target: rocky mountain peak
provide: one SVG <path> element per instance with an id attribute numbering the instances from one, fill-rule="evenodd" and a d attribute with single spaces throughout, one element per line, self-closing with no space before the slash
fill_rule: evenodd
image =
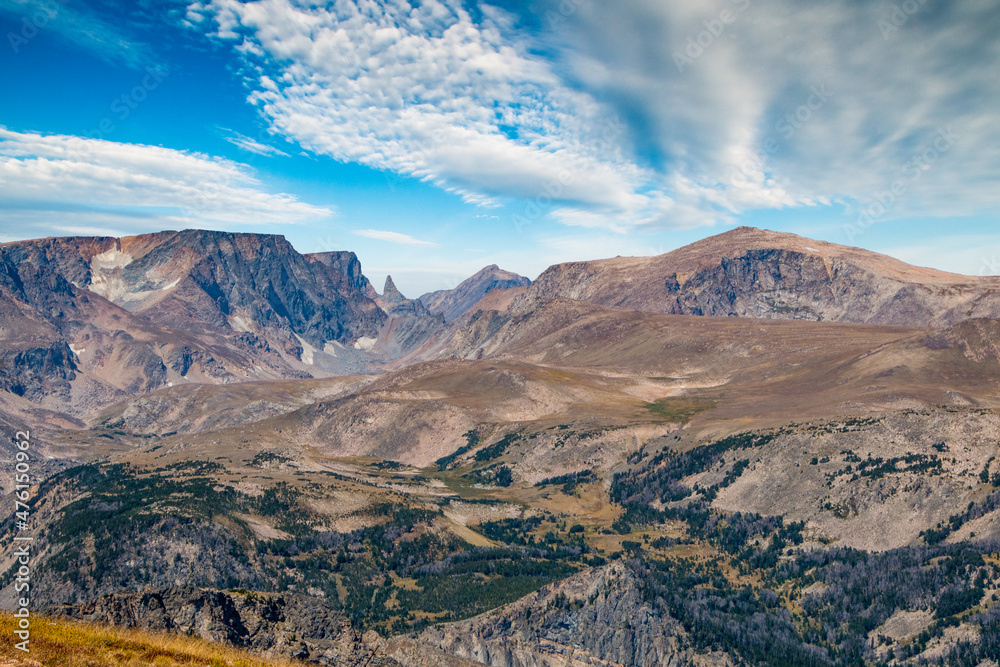
<path id="1" fill-rule="evenodd" d="M 320 263 L 346 276 L 353 287 L 369 298 L 374 300 L 378 295 L 368 279 L 363 273 L 361 264 L 355 253 L 350 251 L 325 251 L 327 252 L 313 253 L 304 255 L 308 261 Z"/>
<path id="2" fill-rule="evenodd" d="M 870 251 L 751 227 L 740 227 L 655 257 L 626 257 L 555 265 L 544 271 L 515 306 L 520 311 L 528 311 L 557 297 L 647 312 L 709 316 L 796 319 L 913 326 L 948 326 L 972 318 L 1000 318 L 1000 278 L 969 277 L 916 266 Z"/>
<path id="3" fill-rule="evenodd" d="M 2 244 L 0 252 L 0 326 L 23 332 L 26 346 L 15 351 L 48 375 L 40 380 L 21 362 L 0 378 L 0 384 L 39 399 L 59 393 L 62 403 L 73 392 L 80 393 L 79 405 L 91 405 L 91 392 L 102 402 L 115 399 L 122 392 L 134 395 L 176 382 L 233 382 L 239 379 L 267 379 L 323 375 L 352 368 L 356 361 L 327 352 L 365 337 L 376 338 L 386 316 L 364 289 L 370 288 L 353 253 L 335 253 L 313 258 L 300 255 L 282 235 L 183 230 L 124 237 L 70 237 L 29 240 Z"/>
<path id="4" fill-rule="evenodd" d="M 393 282 L 391 275 L 387 275 L 381 298 L 386 301 L 391 301 L 393 302 L 407 299 L 401 294 Z"/>
<path id="5" fill-rule="evenodd" d="M 495 263 L 484 268 L 452 289 L 436 291 L 424 295 L 418 298 L 431 312 L 443 314 L 446 321 L 456 320 L 479 302 L 491 290 L 527 286 L 532 283 L 528 278 L 509 271 L 502 270 Z"/>

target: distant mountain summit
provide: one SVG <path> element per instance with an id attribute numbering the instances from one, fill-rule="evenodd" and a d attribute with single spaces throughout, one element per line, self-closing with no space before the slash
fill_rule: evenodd
<path id="1" fill-rule="evenodd" d="M 23 410 L 44 408 L 74 419 L 114 402 L 180 383 L 228 384 L 256 380 L 317 377 L 383 370 L 446 357 L 487 357 L 530 335 L 558 332 L 583 316 L 575 306 L 610 307 L 650 313 L 841 322 L 947 328 L 967 322 L 1000 318 L 1000 277 L 970 277 L 915 267 L 877 253 L 743 226 L 660 256 L 566 263 L 550 267 L 535 282 L 491 264 L 452 289 L 407 299 L 388 276 L 382 294 L 376 293 L 353 252 L 338 251 L 301 255 L 282 236 L 191 230 L 162 232 L 122 238 L 102 237 L 49 238 L 0 244 L 0 398 L 11 398 Z M 938 334 L 947 345 L 962 343 L 969 355 L 994 356 L 989 322 Z"/>
<path id="2" fill-rule="evenodd" d="M 748 227 L 741 227 L 657 257 L 625 257 L 554 265 L 541 274 L 517 306 L 528 310 L 558 297 L 601 305 L 655 313 L 829 321 L 912 326 L 948 326 L 968 319 L 1000 317 L 1000 278 L 970 277 L 912 266 L 893 258 L 864 250 Z"/>
<path id="3" fill-rule="evenodd" d="M 379 298 L 388 303 L 395 303 L 407 300 L 398 289 L 392 279 L 391 275 L 387 275 L 382 294 Z"/>
<path id="4" fill-rule="evenodd" d="M 225 383 L 257 379 L 291 378 L 344 372 L 356 364 L 342 351 L 362 337 L 375 338 L 388 317 L 364 291 L 370 288 L 353 253 L 299 254 L 282 236 L 186 230 L 127 237 L 66 237 L 0 244 L 0 325 L 7 333 L 0 355 L 0 387 L 34 401 L 55 396 L 59 406 L 99 404 L 181 381 Z"/>
<path id="5" fill-rule="evenodd" d="M 379 350 L 391 357 L 403 357 L 419 348 L 441 330 L 444 323 L 441 315 L 430 312 L 420 300 L 407 298 L 398 290 L 393 281 L 391 275 L 387 275 L 382 294 L 375 301 L 390 318 L 379 341 Z"/>
<path id="6" fill-rule="evenodd" d="M 307 260 L 321 263 L 345 275 L 353 287 L 371 299 L 375 299 L 377 294 L 368 279 L 362 272 L 361 264 L 355 253 L 348 251 L 329 251 L 331 252 L 314 253 L 303 255 Z"/>
<path id="7" fill-rule="evenodd" d="M 485 295 L 493 290 L 527 286 L 531 284 L 529 278 L 501 269 L 494 264 L 484 268 L 451 290 L 440 290 L 422 295 L 419 299 L 431 312 L 443 314 L 446 321 L 449 322 L 457 319 L 482 300 Z"/>

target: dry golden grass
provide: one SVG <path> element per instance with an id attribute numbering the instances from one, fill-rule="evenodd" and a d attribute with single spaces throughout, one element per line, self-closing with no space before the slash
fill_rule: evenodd
<path id="1" fill-rule="evenodd" d="M 304 663 L 281 660 L 267 660 L 236 649 L 194 638 L 179 635 L 151 633 L 69 621 L 34 617 L 31 622 L 30 654 L 26 654 L 15 648 L 15 620 L 9 613 L 1 613 L 0 621 L 0 667 L 30 666 L 89 667 L 121 666 L 130 667 L 178 667 L 182 666 L 217 667 L 290 667 Z"/>

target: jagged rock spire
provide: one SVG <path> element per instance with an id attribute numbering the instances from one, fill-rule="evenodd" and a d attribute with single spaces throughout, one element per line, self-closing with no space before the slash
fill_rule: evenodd
<path id="1" fill-rule="evenodd" d="M 399 300 L 405 300 L 405 298 L 396 287 L 390 275 L 387 275 L 383 291 L 382 298 L 386 300 L 394 301 Z"/>

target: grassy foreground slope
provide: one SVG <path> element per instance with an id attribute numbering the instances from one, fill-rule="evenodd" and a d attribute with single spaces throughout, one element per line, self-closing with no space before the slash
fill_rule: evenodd
<path id="1" fill-rule="evenodd" d="M 182 666 L 217 667 L 290 667 L 303 663 L 281 660 L 269 660 L 232 648 L 183 635 L 159 634 L 36 617 L 32 621 L 30 655 L 14 648 L 16 621 L 10 614 L 1 613 L 0 621 L 0 667 L 30 666 L 89 667 L 119 666 L 132 667 L 178 667 Z"/>

